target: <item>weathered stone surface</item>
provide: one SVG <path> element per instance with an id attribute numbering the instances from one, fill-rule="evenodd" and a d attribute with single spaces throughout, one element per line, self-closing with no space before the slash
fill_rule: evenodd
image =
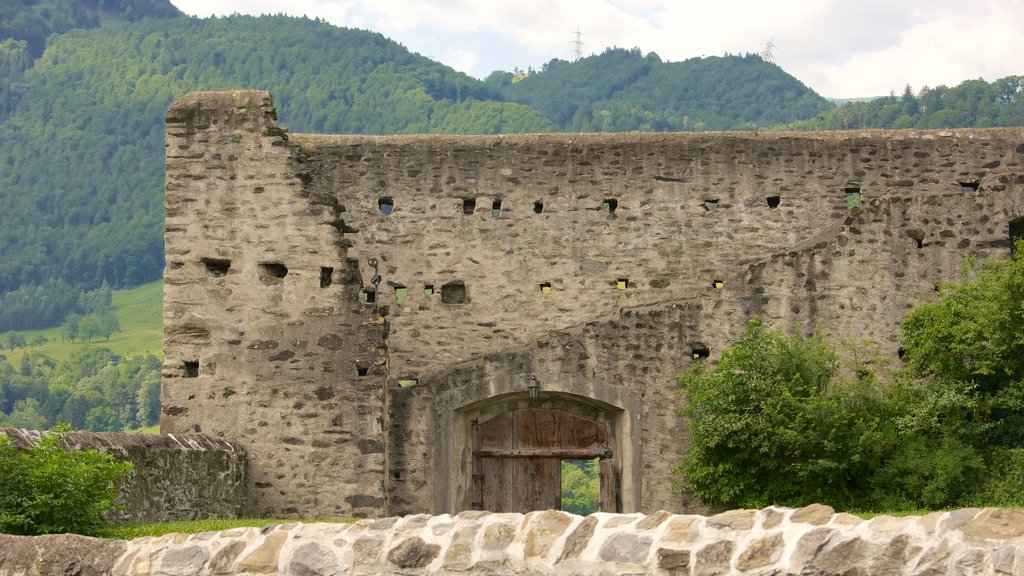
<path id="1" fill-rule="evenodd" d="M 837 542 L 833 542 L 813 559 L 811 565 L 822 573 L 829 574 L 843 574 L 850 573 L 865 560 L 867 546 L 861 538 L 855 537 Z"/>
<path id="2" fill-rule="evenodd" d="M 507 523 L 491 523 L 486 526 L 483 538 L 483 549 L 491 551 L 504 550 L 513 540 L 516 534 L 515 527 Z"/>
<path id="3" fill-rule="evenodd" d="M 352 544 L 353 556 L 353 564 L 356 566 L 372 565 L 378 562 L 384 545 L 384 539 L 377 537 L 364 537 L 359 538 Z"/>
<path id="4" fill-rule="evenodd" d="M 664 510 L 660 510 L 656 512 L 648 515 L 634 525 L 637 530 L 648 530 L 655 529 L 670 518 L 672 517 L 672 514 Z"/>
<path id="5" fill-rule="evenodd" d="M 1024 536 L 1024 510 L 1008 509 L 985 509 L 963 527 L 964 534 L 974 538 L 1005 540 L 1005 539 Z"/>
<path id="6" fill-rule="evenodd" d="M 828 522 L 832 517 L 834 511 L 831 507 L 818 504 L 813 504 L 793 511 L 789 518 L 790 522 L 796 522 L 805 523 L 813 525 L 822 525 Z"/>
<path id="7" fill-rule="evenodd" d="M 782 554 L 785 542 L 782 534 L 776 533 L 765 537 L 756 539 L 748 544 L 740 554 L 735 565 L 738 570 L 749 570 L 769 565 L 778 561 Z"/>
<path id="8" fill-rule="evenodd" d="M 598 555 L 600 559 L 608 562 L 640 564 L 646 562 L 652 539 L 648 536 L 622 532 L 617 532 L 606 539 L 602 545 Z"/>
<path id="9" fill-rule="evenodd" d="M 657 560 L 657 567 L 671 574 L 690 574 L 691 551 L 687 550 L 680 550 L 661 548 L 656 552 Z"/>
<path id="10" fill-rule="evenodd" d="M 669 521 L 664 533 L 663 540 L 670 542 L 687 542 L 693 540 L 699 533 L 702 523 L 700 517 L 694 516 L 676 516 Z"/>
<path id="11" fill-rule="evenodd" d="M 244 556 L 238 563 L 238 570 L 242 572 L 263 573 L 277 573 L 280 562 L 280 551 L 288 537 L 288 533 L 284 531 L 278 531 L 268 534 L 259 546 Z"/>
<path id="12" fill-rule="evenodd" d="M 220 574 L 229 574 L 235 561 L 239 555 L 245 548 L 245 542 L 235 540 L 214 553 L 209 563 L 208 568 L 211 574 L 219 575 Z"/>
<path id="13" fill-rule="evenodd" d="M 705 546 L 698 550 L 694 556 L 693 576 L 711 576 L 715 575 L 726 574 L 730 572 L 731 559 L 734 547 L 732 541 L 720 541 Z"/>
<path id="14" fill-rule="evenodd" d="M 802 565 L 811 563 L 828 544 L 835 533 L 828 528 L 820 527 L 812 530 L 806 533 L 797 540 L 795 548 L 791 554 L 791 560 L 796 563 Z"/>
<path id="15" fill-rule="evenodd" d="M 562 512 L 549 510 L 547 511 L 530 513 L 526 515 L 526 521 L 527 526 L 524 541 L 524 554 L 528 557 L 542 557 L 547 556 L 556 539 L 562 535 L 572 522 L 572 516 Z"/>
<path id="16" fill-rule="evenodd" d="M 906 534 L 899 534 L 886 542 L 883 549 L 879 551 L 877 547 L 872 555 L 869 572 L 877 574 L 885 573 L 902 574 L 910 560 L 921 552 L 921 546 L 915 543 L 913 538 Z"/>
<path id="17" fill-rule="evenodd" d="M 598 523 L 597 518 L 593 516 L 588 516 L 570 533 L 566 540 L 560 560 L 575 558 L 579 557 L 593 536 Z"/>
<path id="18" fill-rule="evenodd" d="M 186 576 L 199 573 L 209 559 L 209 553 L 205 548 L 197 545 L 194 545 L 183 548 L 177 548 L 167 551 L 161 558 L 158 569 L 162 572 L 172 576 Z"/>
<path id="19" fill-rule="evenodd" d="M 455 533 L 445 555 L 444 562 L 444 566 L 449 569 L 458 570 L 464 570 L 469 568 L 471 564 L 475 541 L 481 527 L 477 523 L 459 528 L 455 529 Z"/>
<path id="20" fill-rule="evenodd" d="M 785 517 L 785 513 L 781 510 L 773 507 L 769 507 L 760 511 L 759 515 L 762 528 L 768 530 L 776 528 L 779 526 Z"/>
<path id="21" fill-rule="evenodd" d="M 287 564 L 286 573 L 295 576 L 344 576 L 347 572 L 331 549 L 317 542 L 306 542 L 296 547 L 290 554 L 290 559 Z"/>
<path id="22" fill-rule="evenodd" d="M 404 540 L 388 552 L 387 557 L 390 562 L 401 568 L 421 568 L 426 566 L 436 558 L 440 550 L 440 546 L 433 544 L 428 544 L 418 537 L 412 537 Z"/>
<path id="23" fill-rule="evenodd" d="M 1011 546 L 1007 545 L 1000 547 L 993 551 L 991 557 L 993 570 L 998 574 L 1014 574 L 1015 567 L 1018 550 Z"/>
<path id="24" fill-rule="evenodd" d="M 0 534 L 0 575 L 39 576 L 64 575 L 91 576 L 101 576 L 112 573 L 114 567 L 128 548 L 126 542 L 95 539 L 70 534 L 29 537 Z"/>
<path id="25" fill-rule="evenodd" d="M 754 510 L 733 510 L 710 517 L 707 521 L 707 525 L 716 528 L 734 530 L 750 530 L 753 526 L 758 511 Z"/>
<path id="26" fill-rule="evenodd" d="M 855 521 L 850 515 L 836 514 L 822 525 L 784 522 L 771 529 L 757 523 L 749 529 L 723 529 L 720 517 L 710 529 L 711 517 L 658 515 L 648 523 L 643 515 L 597 515 L 581 518 L 553 511 L 528 514 L 469 514 L 367 520 L 351 525 L 327 524 L 292 524 L 189 535 L 179 534 L 121 542 L 66 535 L 29 538 L 0 535 L 0 576 L 38 576 L 56 574 L 136 576 L 162 576 L 190 574 L 286 574 L 296 576 L 326 576 L 416 574 L 574 575 L 579 574 L 840 574 L 865 576 L 915 574 L 1019 574 L 1024 542 L 1007 524 L 1016 511 L 941 512 L 933 519 L 906 518 L 903 523 Z M 670 526 L 687 527 L 669 534 Z M 967 534 L 981 530 L 985 538 Z M 794 511 L 775 509 L 786 516 Z M 528 551 L 527 540 L 537 539 Z M 548 537 L 541 550 L 538 540 Z M 935 528 L 922 531 L 922 523 Z"/>

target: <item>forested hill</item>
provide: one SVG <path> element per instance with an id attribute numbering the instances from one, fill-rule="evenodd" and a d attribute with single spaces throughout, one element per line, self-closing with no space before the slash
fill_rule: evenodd
<path id="1" fill-rule="evenodd" d="M 182 13 L 167 0 L 1 0 L 0 5 L 0 118 L 6 118 L 15 97 L 11 89 L 20 82 L 22 75 L 43 52 L 48 36 L 76 29 L 96 28 L 104 22 L 140 20 L 144 18 L 166 18 L 181 17 Z"/>
<path id="2" fill-rule="evenodd" d="M 644 56 L 639 49 L 613 49 L 573 62 L 555 59 L 547 63 L 540 72 L 522 77 L 506 72 L 494 72 L 485 81 L 499 90 L 506 99 L 528 105 L 542 112 L 563 131 L 657 131 L 750 129 L 810 118 L 835 106 L 774 64 L 754 55 L 695 58 L 680 62 L 664 62 L 654 53 Z"/>

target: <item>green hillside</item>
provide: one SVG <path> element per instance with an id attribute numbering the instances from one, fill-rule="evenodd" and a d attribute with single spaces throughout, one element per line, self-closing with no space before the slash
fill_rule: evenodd
<path id="1" fill-rule="evenodd" d="M 59 361 L 67 360 L 75 353 L 86 349 L 103 347 L 123 356 L 149 353 L 162 358 L 162 281 L 155 281 L 129 289 L 113 291 L 113 310 L 118 319 L 121 330 L 113 335 L 108 340 L 96 339 L 91 342 L 79 340 L 73 343 L 63 337 L 61 327 L 15 332 L 24 338 L 29 347 L 9 350 L 9 334 L 0 335 L 1 354 L 6 354 L 12 364 L 20 363 L 25 353 L 37 353 Z M 30 344 L 44 338 L 46 343 Z"/>
<path id="2" fill-rule="evenodd" d="M 17 96 L 16 86 L 33 61 L 43 53 L 47 38 L 52 34 L 60 34 L 73 29 L 85 29 L 99 27 L 101 23 L 121 20 L 134 21 L 146 18 L 169 18 L 182 16 L 181 12 L 167 0 L 2 0 L 0 4 L 0 79 L 0 118 L 6 118 L 11 111 Z"/>
<path id="3" fill-rule="evenodd" d="M 875 99 L 849 102 L 809 119 L 793 121 L 782 128 L 797 130 L 838 130 L 872 128 L 921 129 L 1016 126 L 1024 126 L 1024 76 L 1009 76 L 990 83 L 983 80 L 968 80 L 955 87 L 938 86 L 934 88 L 923 87 L 916 94 L 908 84 L 901 96 L 892 95 Z"/>
<path id="4" fill-rule="evenodd" d="M 158 422 L 161 366 L 162 302 L 162 282 L 157 281 L 125 291 L 114 291 L 112 298 L 112 308 L 122 329 L 107 340 L 100 338 L 91 342 L 62 340 L 62 329 L 53 329 L 4 334 L 0 340 L 5 348 L 0 351 L 0 427 L 46 429 L 60 422 L 70 423 L 73 428 L 97 431 L 115 431 L 151 428 Z M 27 346 L 10 349 L 11 338 L 25 341 Z"/>
<path id="5" fill-rule="evenodd" d="M 754 126 L 769 127 L 784 122 L 810 118 L 834 107 L 831 103 L 778 67 L 756 55 L 693 58 L 682 62 L 664 62 L 655 54 L 642 55 L 639 49 L 627 50 L 615 48 L 571 63 L 553 59 L 541 71 L 514 83 L 511 74 L 492 74 L 487 80 L 509 100 L 530 106 L 542 112 L 563 130 L 616 131 L 746 130 Z"/>

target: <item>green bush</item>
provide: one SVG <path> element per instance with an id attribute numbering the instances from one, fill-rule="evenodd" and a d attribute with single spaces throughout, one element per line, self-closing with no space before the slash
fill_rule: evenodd
<path id="1" fill-rule="evenodd" d="M 684 488 L 694 492 L 702 501 L 721 506 L 756 508 L 772 504 L 799 506 L 813 502 L 829 502 L 836 506 L 853 506 L 863 495 L 870 468 L 880 457 L 879 450 L 886 444 L 879 436 L 882 398 L 872 377 L 849 382 L 837 381 L 839 365 L 835 351 L 818 336 L 785 335 L 762 327 L 758 319 L 753 319 L 740 339 L 724 352 L 718 365 L 711 371 L 701 364 L 678 378 L 690 402 L 683 412 L 691 418 L 692 448 L 677 470 L 682 475 Z"/>
<path id="2" fill-rule="evenodd" d="M 561 460 L 562 485 L 561 510 L 583 516 L 599 511 L 599 485 L 598 462 L 597 458 L 587 460 Z"/>
<path id="3" fill-rule="evenodd" d="M 764 329 L 756 318 L 739 340 L 724 352 L 720 361 L 712 370 L 700 364 L 678 378 L 690 404 L 682 412 L 690 417 L 691 449 L 676 470 L 683 477 L 682 486 L 707 503 L 719 506 L 757 508 L 769 505 L 801 506 L 818 501 L 839 508 L 864 510 L 953 507 L 967 502 L 987 472 L 983 442 L 986 426 L 972 418 L 978 403 L 971 387 L 955 380 L 921 379 L 898 373 L 890 384 L 880 383 L 868 364 L 860 364 L 847 379 L 842 377 L 836 352 L 819 336 L 788 335 Z"/>
<path id="4" fill-rule="evenodd" d="M 71 532 L 90 534 L 106 524 L 102 514 L 113 507 L 116 494 L 114 482 L 133 469 L 131 464 L 118 462 L 110 455 L 91 450 L 70 450 L 63 445 L 63 433 L 67 428 L 61 427 L 42 437 L 38 444 L 19 449 L 8 436 L 0 435 L 0 511 L 0 532 L 25 535 Z"/>
<path id="5" fill-rule="evenodd" d="M 990 455 L 989 476 L 973 496 L 972 506 L 1024 507 L 1024 448 L 994 449 Z"/>

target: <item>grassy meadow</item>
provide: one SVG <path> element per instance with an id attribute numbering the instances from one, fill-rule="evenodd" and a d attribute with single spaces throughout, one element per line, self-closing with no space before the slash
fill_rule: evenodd
<path id="1" fill-rule="evenodd" d="M 20 331 L 25 337 L 26 342 L 31 342 L 39 336 L 46 337 L 47 343 L 28 347 L 27 351 L 41 353 L 58 361 L 67 359 L 74 353 L 91 346 L 108 348 L 123 356 L 151 353 L 162 359 L 162 279 L 126 290 L 113 291 L 113 310 L 118 319 L 121 331 L 111 336 L 109 340 L 95 339 L 90 343 L 80 339 L 75 342 L 62 341 L 62 331 L 60 327 L 37 330 Z M 17 365 L 25 351 L 20 348 L 14 351 L 4 350 L 0 352 Z M 0 339 L 6 349 L 7 343 L 5 339 Z"/>

